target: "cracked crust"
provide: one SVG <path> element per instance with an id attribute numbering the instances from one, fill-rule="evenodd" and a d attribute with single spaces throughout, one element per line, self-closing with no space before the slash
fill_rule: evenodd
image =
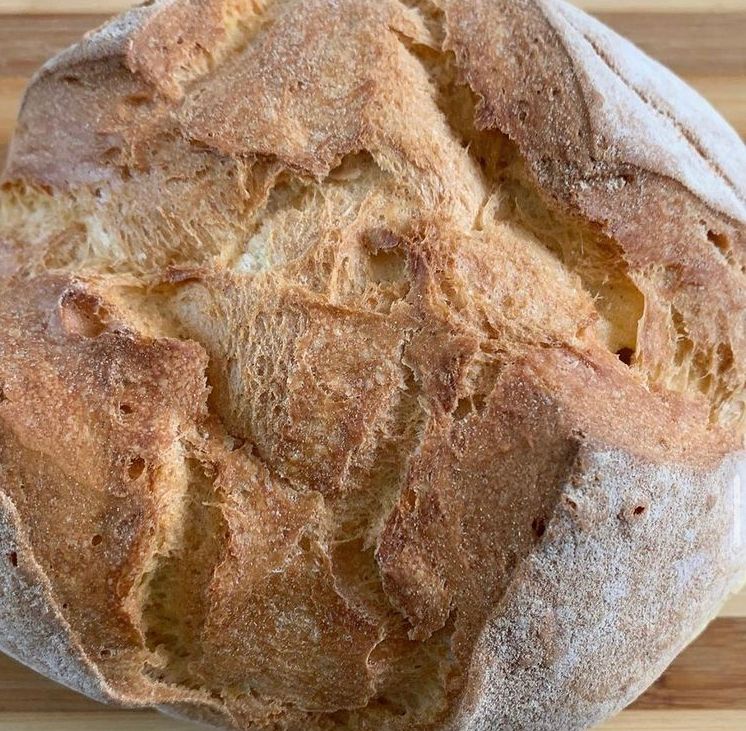
<path id="1" fill-rule="evenodd" d="M 44 65 L 27 91 L 0 192 L 0 619 L 3 649 L 34 668 L 99 700 L 142 706 L 232 729 L 582 729 L 602 720 L 642 693 L 744 578 L 746 536 L 736 535 L 746 463 L 740 450 L 746 421 L 746 152 L 733 131 L 691 90 L 610 31 L 562 2 L 478 0 L 163 0 L 128 12 Z"/>

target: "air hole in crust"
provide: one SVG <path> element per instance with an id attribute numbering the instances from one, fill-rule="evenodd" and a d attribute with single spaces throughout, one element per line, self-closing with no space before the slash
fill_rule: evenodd
<path id="1" fill-rule="evenodd" d="M 532 525 L 532 529 L 537 538 L 543 537 L 546 531 L 546 520 L 542 517 L 538 517 L 533 520 Z"/>
<path id="2" fill-rule="evenodd" d="M 99 534 L 95 534 L 91 539 L 91 545 L 95 547 L 101 544 L 103 539 L 101 535 Z"/>
<path id="3" fill-rule="evenodd" d="M 12 551 L 8 554 L 8 558 L 10 562 L 10 563 L 13 567 L 17 567 L 18 565 L 18 558 L 17 553 L 16 551 Z"/>
<path id="4" fill-rule="evenodd" d="M 646 510 L 646 507 L 642 505 L 639 505 L 634 508 L 633 512 L 635 516 L 640 516 L 644 514 Z"/>
<path id="5" fill-rule="evenodd" d="M 475 393 L 471 397 L 459 399 L 456 407 L 452 413 L 453 418 L 458 421 L 462 420 L 472 414 L 478 414 L 485 408 L 486 399 L 484 395 Z"/>
<path id="6" fill-rule="evenodd" d="M 462 420 L 472 412 L 472 403 L 470 398 L 466 398 L 459 399 L 456 407 L 453 412 L 453 418 L 458 421 Z"/>
<path id="7" fill-rule="evenodd" d="M 107 162 L 112 162 L 120 158 L 121 154 L 121 148 L 114 146 L 106 149 L 101 155 L 101 159 Z"/>
<path id="8" fill-rule="evenodd" d="M 145 460 L 141 457 L 134 457 L 128 462 L 127 473 L 131 480 L 137 480 L 143 473 L 145 469 Z"/>
<path id="9" fill-rule="evenodd" d="M 134 94 L 130 95 L 125 98 L 125 102 L 132 106 L 136 107 L 145 105 L 151 101 L 151 97 L 149 95 L 140 93 L 142 94 Z"/>
<path id="10" fill-rule="evenodd" d="M 374 282 L 382 283 L 387 282 L 399 282 L 406 278 L 406 262 L 401 252 L 394 250 L 380 250 L 369 255 L 370 275 Z"/>
<path id="11" fill-rule="evenodd" d="M 112 653 L 108 648 L 104 648 L 100 650 L 100 657 L 105 659 L 111 657 Z"/>
<path id="12" fill-rule="evenodd" d="M 130 404 L 126 403 L 120 403 L 119 408 L 120 413 L 124 415 L 129 415 L 133 413 L 133 408 Z"/>
<path id="13" fill-rule="evenodd" d="M 708 230 L 707 234 L 707 238 L 710 243 L 716 247 L 723 256 L 727 256 L 730 251 L 731 247 L 729 238 L 726 235 L 718 233 L 712 230 Z"/>
<path id="14" fill-rule="evenodd" d="M 245 445 L 246 441 L 245 439 L 236 436 L 230 435 L 230 451 L 236 451 L 240 449 Z"/>
<path id="15" fill-rule="evenodd" d="M 628 347 L 623 347 L 617 351 L 616 355 L 625 365 L 630 366 L 632 362 L 634 355 L 634 350 Z"/>
<path id="16" fill-rule="evenodd" d="M 90 338 L 96 337 L 106 330 L 104 319 L 107 312 L 101 307 L 97 298 L 87 293 L 75 289 L 67 292 L 62 296 L 59 307 L 60 319 L 63 329 L 69 334 Z"/>

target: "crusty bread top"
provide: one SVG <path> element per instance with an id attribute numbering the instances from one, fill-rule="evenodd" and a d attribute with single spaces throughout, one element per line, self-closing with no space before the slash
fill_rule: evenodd
<path id="1" fill-rule="evenodd" d="M 134 704 L 154 704 L 237 728 L 579 728 L 604 717 L 638 694 L 714 611 L 744 565 L 732 549 L 734 453 L 746 426 L 746 153 L 740 140 L 701 98 L 610 31 L 563 3 L 537 0 L 274 0 L 167 0 L 132 10 L 46 64 L 28 88 L 0 193 L 0 482 L 7 499 L 0 512 L 0 535 L 16 558 L 1 584 L 6 650 L 89 693 Z M 32 633 L 20 602 L 44 595 L 49 623 Z"/>
<path id="2" fill-rule="evenodd" d="M 589 187 L 602 186 L 611 192 L 634 181 L 635 172 L 647 171 L 675 181 L 719 212 L 741 222 L 746 221 L 746 158 L 740 138 L 693 90 L 659 63 L 639 53 L 630 43 L 573 6 L 548 0 L 534 4 L 518 3 L 482 3 L 478 13 L 458 2 L 450 45 L 462 57 L 470 83 L 484 101 L 479 113 L 483 125 L 496 125 L 505 130 L 525 148 L 532 148 L 531 160 L 538 173 L 543 163 L 543 182 L 551 183 L 565 195 L 580 198 Z M 493 43 L 486 32 L 496 21 L 509 29 Z M 546 67 L 532 66 L 529 59 L 539 53 L 549 62 Z M 503 75 L 509 75 L 513 84 L 502 85 Z M 547 94 L 553 103 L 541 103 Z"/>
<path id="3" fill-rule="evenodd" d="M 449 208 L 461 227 L 470 226 L 506 169 L 491 171 L 462 148 L 464 142 L 494 158 L 513 144 L 489 131 L 496 128 L 511 140 L 546 194 L 572 214 L 582 214 L 616 243 L 615 290 L 625 289 L 609 309 L 626 308 L 623 320 L 642 320 L 639 334 L 627 333 L 611 347 L 637 350 L 636 367 L 667 388 L 700 391 L 733 421 L 743 424 L 743 306 L 746 151 L 735 134 L 694 91 L 599 24 L 564 3 L 496 2 L 443 3 L 443 11 L 386 3 L 325 3 L 217 4 L 163 3 L 134 9 L 46 65 L 28 91 L 5 178 L 65 187 L 104 180 L 122 186 L 122 174 L 155 166 L 154 174 L 129 181 L 116 206 L 138 207 L 126 219 L 127 232 L 110 234 L 103 265 L 146 269 L 170 263 L 200 263 L 231 246 L 224 241 L 205 243 L 210 233 L 186 232 L 189 246 L 137 246 L 133 252 L 131 241 L 173 236 L 169 215 L 182 220 L 188 211 L 204 206 L 194 225 L 205 226 L 215 204 L 255 213 L 280 170 L 325 176 L 345 156 L 367 149 L 380 167 L 399 176 L 398 185 L 415 206 Z M 597 297 L 607 262 L 577 261 L 577 271 Z M 476 95 L 476 129 L 469 122 L 469 93 L 455 84 L 462 76 Z M 222 160 L 220 173 L 178 184 L 218 161 Z M 73 262 L 77 265 L 101 248 L 94 239 Z M 244 176 L 251 196 L 235 197 L 238 176 Z M 601 309 L 616 296 L 610 291 L 600 298 Z M 97 218 L 109 207 L 96 200 Z M 458 59 L 438 51 L 439 42 Z M 564 259 L 583 258 L 564 250 Z"/>

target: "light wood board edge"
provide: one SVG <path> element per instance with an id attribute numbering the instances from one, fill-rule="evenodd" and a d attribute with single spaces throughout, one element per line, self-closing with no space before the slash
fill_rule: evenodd
<path id="1" fill-rule="evenodd" d="M 746 11 L 746 0 L 573 0 L 575 5 L 592 12 L 668 12 L 672 13 L 689 12 L 693 13 Z M 0 0 L 0 14 L 97 13 L 116 13 L 138 3 L 127 0 Z"/>
<path id="2" fill-rule="evenodd" d="M 197 727 L 193 724 L 172 719 L 152 711 L 114 711 L 102 709 L 101 711 L 81 713 L 37 712 L 0 714 L 0 731 L 190 731 L 196 731 Z M 746 726 L 746 711 L 672 710 L 656 711 L 625 711 L 610 721 L 597 727 L 595 731 L 704 731 L 743 731 Z"/>

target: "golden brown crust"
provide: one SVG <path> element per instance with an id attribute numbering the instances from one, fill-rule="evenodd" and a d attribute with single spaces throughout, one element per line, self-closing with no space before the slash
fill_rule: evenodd
<path id="1" fill-rule="evenodd" d="M 611 31 L 565 3 L 527 0 L 519 2 L 446 3 L 449 30 L 448 45 L 457 55 L 466 80 L 479 96 L 477 124 L 484 128 L 496 127 L 514 139 L 542 190 L 564 208 L 597 224 L 618 243 L 634 284 L 645 294 L 646 308 L 638 334 L 637 361 L 667 387 L 701 390 L 711 399 L 743 393 L 745 381 L 746 315 L 742 293 L 746 275 L 746 150 L 737 135 L 693 90 Z M 671 364 L 684 359 L 690 363 L 687 377 L 672 373 Z M 505 29 L 494 44 L 489 29 L 496 27 Z M 743 421 L 743 410 L 731 417 Z"/>
<path id="2" fill-rule="evenodd" d="M 640 693 L 714 613 L 746 568 L 735 510 L 745 462 L 736 455 L 746 418 L 744 149 L 730 129 L 693 93 L 601 26 L 559 1 L 167 0 L 132 10 L 45 65 L 27 92 L 0 195 L 0 537 L 7 560 L 0 573 L 0 620 L 7 652 L 98 699 L 145 706 L 235 729 L 580 729 L 603 719 Z"/>

